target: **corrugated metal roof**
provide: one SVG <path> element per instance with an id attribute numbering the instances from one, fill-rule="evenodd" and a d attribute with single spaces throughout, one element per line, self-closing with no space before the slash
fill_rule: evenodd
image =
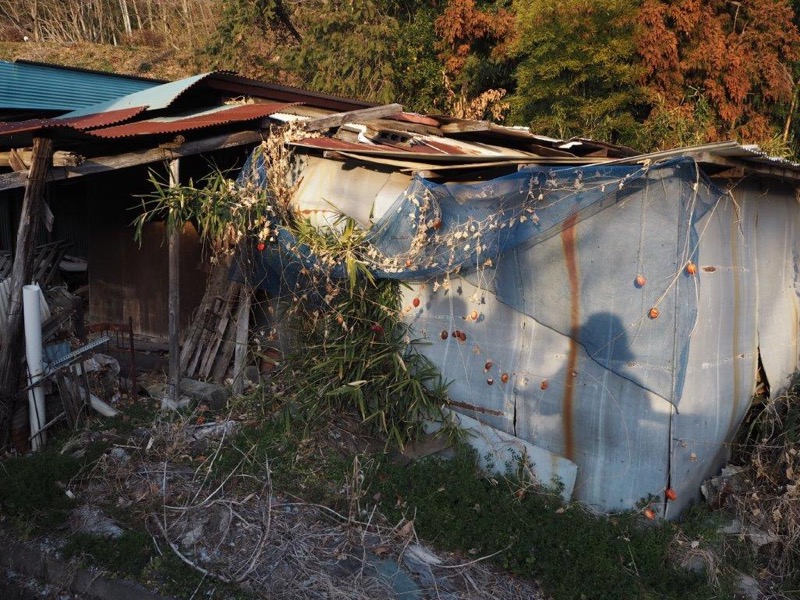
<path id="1" fill-rule="evenodd" d="M 184 93 L 200 82 L 214 74 L 212 73 L 205 73 L 160 85 L 154 86 L 99 104 L 87 105 L 82 109 L 74 111 L 63 116 L 67 118 L 87 115 L 142 106 L 146 106 L 148 111 L 159 110 L 167 108 L 173 103 Z"/>
<path id="2" fill-rule="evenodd" d="M 158 82 L 112 74 L 107 74 L 47 65 L 0 61 L 0 108 L 20 110 L 64 111 L 77 110 L 157 86 Z"/>
<path id="3" fill-rule="evenodd" d="M 176 133 L 237 122 L 241 122 L 264 118 L 289 106 L 287 103 L 263 103 L 255 104 L 225 106 L 169 117 L 156 118 L 99 129 L 88 132 L 93 136 L 107 138 L 118 138 L 142 135 L 150 135 Z"/>
<path id="4" fill-rule="evenodd" d="M 483 144 L 467 143 L 445 138 L 435 138 L 431 136 L 415 136 L 411 144 L 373 143 L 352 142 L 328 137 L 308 138 L 294 142 L 295 146 L 340 152 L 356 155 L 391 157 L 416 160 L 412 157 L 422 157 L 426 160 L 438 162 L 473 162 L 502 161 L 512 159 L 525 159 L 536 158 L 535 154 Z"/>
<path id="5" fill-rule="evenodd" d="M 46 128 L 61 127 L 66 127 L 78 130 L 87 130 L 101 127 L 105 127 L 129 120 L 145 110 L 145 107 L 135 107 L 133 108 L 125 109 L 90 115 L 83 117 L 66 118 L 32 119 L 24 121 L 0 123 L 0 135 L 7 135 L 29 133 Z"/>

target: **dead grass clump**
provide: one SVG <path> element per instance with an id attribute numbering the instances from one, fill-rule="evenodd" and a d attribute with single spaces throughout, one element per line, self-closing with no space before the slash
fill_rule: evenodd
<path id="1" fill-rule="evenodd" d="M 731 495 L 728 504 L 734 508 L 748 538 L 755 542 L 761 557 L 765 558 L 771 576 L 783 579 L 794 574 L 800 565 L 800 379 L 796 378 L 789 391 L 774 399 L 767 399 L 755 404 L 743 433 L 744 438 L 739 459 L 746 467 L 749 487 L 740 493 Z"/>

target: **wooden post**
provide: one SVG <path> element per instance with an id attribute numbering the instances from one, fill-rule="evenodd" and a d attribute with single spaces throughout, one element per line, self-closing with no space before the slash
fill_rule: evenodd
<path id="1" fill-rule="evenodd" d="M 0 441 L 4 441 L 8 431 L 20 380 L 23 333 L 22 312 L 22 289 L 24 285 L 31 283 L 35 245 L 40 225 L 47 177 L 50 169 L 53 153 L 52 139 L 44 138 L 33 139 L 32 162 L 26 187 L 17 235 L 13 266 L 10 278 L 10 299 L 7 318 L 0 342 Z"/>
<path id="2" fill-rule="evenodd" d="M 169 399 L 173 407 L 178 407 L 180 396 L 180 343 L 179 318 L 180 260 L 180 238 L 182 231 L 180 224 L 176 224 L 175 228 L 169 232 L 169 297 L 168 301 L 169 325 Z M 179 159 L 174 159 L 169 162 L 169 180 L 171 188 L 179 185 Z"/>

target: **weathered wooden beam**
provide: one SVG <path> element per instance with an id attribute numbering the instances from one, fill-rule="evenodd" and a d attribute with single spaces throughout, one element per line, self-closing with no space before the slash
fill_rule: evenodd
<path id="1" fill-rule="evenodd" d="M 236 326 L 235 349 L 233 371 L 233 393 L 237 395 L 241 395 L 244 389 L 244 382 L 245 378 L 244 371 L 246 361 L 249 336 L 249 321 L 251 305 L 252 291 L 246 284 L 241 287 L 237 315 Z"/>
<path id="2" fill-rule="evenodd" d="M 392 116 L 402 112 L 404 108 L 399 104 L 389 104 L 359 110 L 337 113 L 320 118 L 307 121 L 302 124 L 303 129 L 309 132 L 320 131 L 342 126 L 343 124 L 351 122 L 359 122 Z"/>
<path id="3" fill-rule="evenodd" d="M 0 152 L 0 167 L 9 167 L 16 171 L 28 171 L 32 162 L 33 149 L 12 149 L 8 151 Z M 53 155 L 52 167 L 74 167 L 79 165 L 84 161 L 84 157 L 76 153 L 67 151 L 55 151 Z"/>
<path id="4" fill-rule="evenodd" d="M 177 223 L 169 234 L 169 243 L 168 247 L 169 263 L 168 276 L 169 280 L 168 301 L 169 353 L 169 398 L 174 408 L 179 406 L 180 392 L 180 325 L 179 321 L 180 297 L 180 237 L 183 229 Z M 173 188 L 179 186 L 179 159 L 174 159 L 169 162 L 169 185 Z"/>
<path id="5" fill-rule="evenodd" d="M 36 137 L 33 141 L 33 159 L 24 196 L 17 235 L 14 259 L 10 280 L 10 300 L 5 327 L 0 338 L 0 411 L 0 442 L 6 438 L 19 386 L 23 335 L 22 310 L 22 287 L 30 282 L 34 266 L 34 250 L 42 215 L 47 178 L 51 163 L 53 151 L 52 139 Z"/>
<path id="6" fill-rule="evenodd" d="M 189 142 L 174 148 L 155 148 L 105 157 L 89 158 L 77 167 L 67 167 L 50 170 L 47 181 L 55 181 L 75 178 L 114 170 L 170 160 L 216 150 L 245 145 L 259 144 L 269 133 L 259 130 L 233 133 Z M 28 179 L 28 172 L 0 174 L 0 191 L 25 187 Z"/>

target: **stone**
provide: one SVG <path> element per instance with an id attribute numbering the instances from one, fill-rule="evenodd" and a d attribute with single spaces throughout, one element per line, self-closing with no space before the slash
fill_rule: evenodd
<path id="1" fill-rule="evenodd" d="M 203 382 L 187 378 L 183 378 L 180 383 L 180 393 L 190 398 L 198 404 L 203 404 L 214 410 L 220 410 L 224 409 L 231 394 L 229 390 L 220 384 L 214 383 Z"/>

